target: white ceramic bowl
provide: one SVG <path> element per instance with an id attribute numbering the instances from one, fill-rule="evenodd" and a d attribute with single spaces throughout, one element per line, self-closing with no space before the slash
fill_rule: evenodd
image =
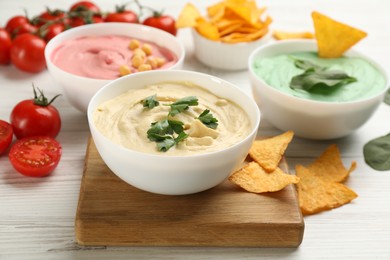
<path id="1" fill-rule="evenodd" d="M 282 54 L 305 51 L 317 51 L 317 46 L 315 41 L 311 40 L 289 40 L 266 45 L 255 50 L 251 55 L 248 62 L 253 95 L 265 119 L 278 128 L 284 131 L 293 130 L 297 136 L 310 139 L 317 139 L 321 140 L 338 138 L 346 136 L 364 124 L 374 112 L 383 100 L 385 92 L 388 87 L 388 77 L 383 67 L 368 57 L 356 51 L 352 50 L 348 51 L 345 55 L 351 57 L 360 57 L 368 61 L 378 69 L 384 76 L 387 84 L 385 88 L 374 96 L 361 100 L 346 102 L 329 102 L 315 101 L 296 97 L 282 92 L 270 86 L 255 73 L 253 68 L 254 62 L 258 59 Z"/>
<path id="2" fill-rule="evenodd" d="M 177 56 L 178 60 L 176 64 L 168 69 L 181 69 L 184 61 L 185 53 L 184 47 L 176 37 L 162 30 L 151 27 L 138 24 L 126 23 L 98 23 L 78 27 L 68 30 L 58 35 L 49 41 L 45 49 L 45 57 L 48 69 L 50 73 L 53 77 L 62 87 L 63 94 L 72 106 L 83 112 L 86 112 L 88 104 L 92 96 L 103 86 L 113 80 L 98 79 L 78 76 L 67 72 L 57 67 L 51 60 L 52 54 L 55 49 L 65 41 L 83 36 L 110 35 L 119 35 L 133 37 L 144 40 L 153 42 L 170 50 Z"/>
<path id="3" fill-rule="evenodd" d="M 233 171 L 237 169 L 244 160 L 257 133 L 260 117 L 260 112 L 254 100 L 237 87 L 228 82 L 213 76 L 196 72 L 175 70 L 167 70 L 165 71 L 151 71 L 129 75 L 116 80 L 106 85 L 93 96 L 89 105 L 87 114 L 89 124 L 93 139 L 102 158 L 108 167 L 119 177 L 126 182 L 140 189 L 154 193 L 169 195 L 179 195 L 195 193 L 209 189 L 223 182 Z M 204 88 L 216 95 L 233 101 L 245 110 L 249 117 L 252 128 L 249 135 L 241 141 L 228 148 L 219 151 L 203 154 L 184 156 L 174 156 L 144 153 L 128 149 L 113 142 L 100 133 L 93 122 L 93 114 L 97 107 L 103 102 L 117 96 L 130 89 L 142 88 L 149 85 L 167 81 L 191 82 Z"/>
<path id="4" fill-rule="evenodd" d="M 194 45 L 195 55 L 198 60 L 205 65 L 210 67 L 219 69 L 232 71 L 237 70 L 244 70 L 248 68 L 248 59 L 250 55 L 255 49 L 264 44 L 270 39 L 270 33 L 255 41 L 249 42 L 238 43 L 234 43 L 230 44 L 217 41 L 210 40 L 206 38 L 201 35 L 194 29 L 192 29 L 192 33 Z"/>

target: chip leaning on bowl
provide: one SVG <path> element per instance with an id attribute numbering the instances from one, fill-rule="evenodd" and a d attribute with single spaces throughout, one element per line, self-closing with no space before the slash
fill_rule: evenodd
<path id="1" fill-rule="evenodd" d="M 256 49 L 251 55 L 248 62 L 254 96 L 264 116 L 274 125 L 283 130 L 293 130 L 297 136 L 313 139 L 331 139 L 346 136 L 364 124 L 373 113 L 382 101 L 389 84 L 385 70 L 372 59 L 350 48 L 366 36 L 366 33 L 360 30 L 338 22 L 317 12 L 312 13 L 314 23 L 316 40 L 291 40 L 275 43 Z"/>

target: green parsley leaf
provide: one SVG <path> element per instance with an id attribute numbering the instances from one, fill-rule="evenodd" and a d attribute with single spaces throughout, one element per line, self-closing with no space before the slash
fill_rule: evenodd
<path id="1" fill-rule="evenodd" d="M 176 144 L 186 139 L 186 138 L 190 135 L 186 134 L 184 131 L 180 133 L 175 139 Z"/>
<path id="2" fill-rule="evenodd" d="M 153 141 L 157 141 L 158 137 L 159 136 L 172 135 L 173 133 L 174 132 L 167 119 L 157 122 L 155 122 L 151 124 L 151 128 L 147 131 L 147 135 L 150 140 Z"/>
<path id="3" fill-rule="evenodd" d="M 170 127 L 175 133 L 179 134 L 184 131 L 184 123 L 180 121 L 172 120 L 168 120 L 168 123 Z"/>
<path id="4" fill-rule="evenodd" d="M 348 75 L 344 72 L 340 70 L 327 70 L 326 68 L 313 63 L 313 62 L 306 60 L 302 60 L 296 59 L 292 57 L 294 60 L 294 64 L 296 67 L 305 70 L 302 74 L 297 75 L 292 78 L 290 82 L 290 88 L 295 89 L 303 89 L 309 91 L 315 87 L 322 87 L 333 88 L 340 87 L 348 84 L 357 81 L 357 79 Z"/>
<path id="5" fill-rule="evenodd" d="M 170 136 L 161 141 L 157 142 L 157 149 L 160 151 L 165 152 L 167 151 L 176 144 L 175 140 Z"/>
<path id="6" fill-rule="evenodd" d="M 148 139 L 157 143 L 157 150 L 165 152 L 167 151 L 176 144 L 189 136 L 184 132 L 184 126 L 183 128 L 184 123 L 180 121 L 166 119 L 161 121 L 155 122 L 151 124 L 151 128 L 147 131 L 147 135 Z M 179 134 L 175 139 L 174 133 Z"/>
<path id="7" fill-rule="evenodd" d="M 150 96 L 144 99 L 143 102 L 143 107 L 147 107 L 151 109 L 154 108 L 154 107 L 159 105 L 159 101 L 157 101 L 156 97 L 156 93 L 155 95 Z"/>
<path id="8" fill-rule="evenodd" d="M 172 117 L 180 113 L 189 108 L 189 106 L 194 106 L 198 105 L 198 101 L 197 97 L 193 96 L 189 96 L 178 100 L 170 105 L 171 109 L 168 115 L 168 116 L 172 116 Z"/>
<path id="9" fill-rule="evenodd" d="M 217 128 L 218 124 L 218 120 L 214 117 L 213 116 L 210 112 L 210 110 L 206 109 L 199 115 L 198 119 L 205 125 L 210 128 L 215 129 Z"/>

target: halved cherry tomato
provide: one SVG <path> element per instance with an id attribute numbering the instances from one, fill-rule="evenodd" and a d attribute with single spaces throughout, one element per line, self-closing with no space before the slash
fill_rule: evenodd
<path id="1" fill-rule="evenodd" d="M 134 12 L 130 10 L 126 10 L 126 5 L 117 6 L 119 5 L 117 5 L 114 13 L 108 13 L 105 18 L 105 22 L 119 22 L 134 23 L 138 23 L 138 15 Z"/>
<path id="2" fill-rule="evenodd" d="M 10 35 L 5 29 L 1 28 L 0 29 L 0 65 L 6 65 L 10 63 L 10 53 L 11 45 L 12 41 Z"/>
<path id="3" fill-rule="evenodd" d="M 10 52 L 11 60 L 14 65 L 21 70 L 28 72 L 35 73 L 42 71 L 46 68 L 46 63 L 44 55 L 44 50 L 46 45 L 45 41 L 37 36 L 30 34 L 25 33 L 16 37 L 13 42 L 11 48 Z"/>
<path id="4" fill-rule="evenodd" d="M 51 173 L 57 166 L 60 160 L 62 153 L 62 149 L 61 144 L 54 139 L 49 137 L 41 136 L 31 137 L 22 139 L 17 141 L 11 148 L 9 155 L 9 159 L 14 168 L 20 173 L 27 176 L 36 177 L 40 177 L 45 176 Z"/>
<path id="5" fill-rule="evenodd" d="M 172 17 L 168 15 L 162 15 L 158 13 L 155 12 L 152 17 L 146 18 L 143 22 L 143 24 L 149 26 L 157 28 L 165 31 L 172 34 L 172 35 L 176 35 L 177 31 L 175 24 L 175 19 Z"/>
<path id="6" fill-rule="evenodd" d="M 11 143 L 13 138 L 13 130 L 11 124 L 8 123 L 8 122 L 1 120 L 0 121 L 0 155 L 2 155 L 7 149 Z"/>
<path id="7" fill-rule="evenodd" d="M 15 106 L 11 112 L 10 119 L 11 124 L 13 128 L 16 138 L 19 139 L 26 137 L 39 136 L 48 136 L 53 138 L 57 136 L 60 130 L 61 126 L 61 119 L 58 110 L 51 104 L 58 96 L 56 96 L 50 101 L 44 96 L 42 91 L 38 89 L 40 94 L 39 96 L 38 96 L 34 87 L 34 99 L 24 100 L 20 102 Z"/>
<path id="8" fill-rule="evenodd" d="M 20 35 L 26 33 L 31 33 L 31 34 L 35 33 L 38 29 L 36 25 L 31 24 L 28 18 L 24 16 L 15 16 L 10 19 L 7 23 L 5 28 L 8 31 L 12 38 L 14 38 L 18 35 Z"/>

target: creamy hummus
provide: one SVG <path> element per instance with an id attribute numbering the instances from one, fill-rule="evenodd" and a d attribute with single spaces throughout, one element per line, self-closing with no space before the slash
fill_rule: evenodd
<path id="1" fill-rule="evenodd" d="M 181 156 L 206 153 L 221 150 L 237 143 L 245 138 L 251 131 L 252 127 L 248 116 L 245 111 L 236 104 L 228 100 L 219 97 L 202 88 L 187 82 L 167 82 L 138 89 L 130 90 L 123 94 L 103 103 L 94 111 L 93 120 L 98 130 L 105 136 L 114 142 L 127 148 L 147 153 Z M 169 119 L 177 120 L 183 122 L 185 127 L 185 132 L 190 136 L 170 149 L 166 152 L 157 151 L 156 143 L 149 140 L 147 136 L 147 132 L 153 122 L 164 120 L 170 110 L 171 107 L 163 104 L 170 104 L 178 100 L 188 96 L 196 96 L 200 105 L 188 107 L 190 108 Z M 205 109 L 209 109 L 212 114 L 218 121 L 218 125 L 215 130 L 207 127 L 200 121 L 196 119 Z M 152 109 L 143 107 L 142 100 L 150 96 L 156 94 L 160 104 Z"/>
<path id="2" fill-rule="evenodd" d="M 386 80 L 382 73 L 374 66 L 364 59 L 356 57 L 343 57 L 331 59 L 327 59 L 319 58 L 317 54 L 313 52 L 300 52 L 296 53 L 286 54 L 256 60 L 253 66 L 255 74 L 264 80 L 268 84 L 274 88 L 285 93 L 302 98 L 320 101 L 335 102 L 345 102 L 363 99 L 373 96 L 382 91 L 386 86 Z M 340 70 L 357 79 L 357 81 L 338 88 L 321 89 L 312 91 L 308 91 L 301 89 L 293 89 L 289 86 L 291 78 L 304 72 L 304 70 L 298 68 L 294 65 L 294 61 L 291 57 L 298 59 L 311 61 L 313 63 L 325 67 L 330 70 Z"/>
<path id="3" fill-rule="evenodd" d="M 132 66 L 132 58 L 135 51 L 128 47 L 134 38 L 123 36 L 108 35 L 106 36 L 87 36 L 65 41 L 53 51 L 51 59 L 54 64 L 65 71 L 80 76 L 99 79 L 114 79 L 120 77 L 120 67 L 124 65 L 128 65 L 134 73 L 138 69 Z M 141 46 L 146 43 L 151 46 L 153 57 L 163 58 L 165 62 L 159 69 L 165 69 L 170 67 L 177 62 L 177 57 L 169 50 L 163 47 L 150 42 L 146 42 L 138 39 Z"/>

